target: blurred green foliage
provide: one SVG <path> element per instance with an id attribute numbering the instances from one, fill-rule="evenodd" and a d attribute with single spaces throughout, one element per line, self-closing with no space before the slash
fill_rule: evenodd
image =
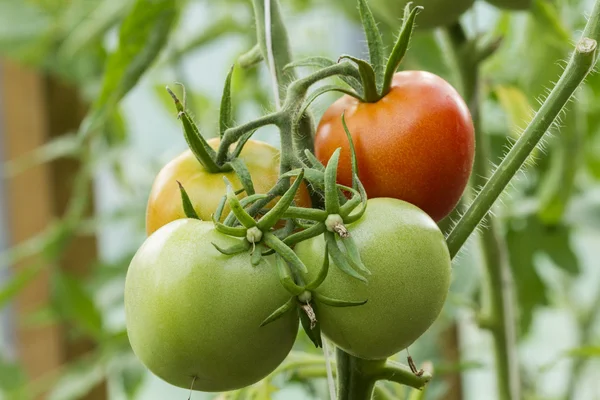
<path id="1" fill-rule="evenodd" d="M 147 1 L 141 0 L 71 0 L 0 0 L 0 56 L 73 84 L 93 107 L 79 131 L 55 140 L 23 158 L 4 165 L 5 176 L 13 176 L 34 165 L 65 157 L 78 157 L 86 166 L 81 173 L 85 181 L 94 178 L 89 172 L 108 164 L 126 196 L 120 208 L 85 219 L 82 213 L 72 209 L 56 225 L 0 255 L 1 269 L 36 252 L 44 254 L 49 260 L 58 260 L 66 236 L 90 234 L 115 221 L 133 220 L 143 238 L 143 213 L 152 174 L 142 175 L 130 171 L 128 122 L 143 115 L 125 115 L 120 101 L 143 77 L 151 80 L 151 94 L 174 119 L 174 108 L 164 88 L 164 71 L 185 84 L 189 79 L 181 64 L 195 52 L 227 37 L 236 37 L 248 50 L 256 43 L 250 2 L 237 0 L 215 2 L 174 0 Z M 544 151 L 538 151 L 524 175 L 496 209 L 508 244 L 510 262 L 516 285 L 521 337 L 525 339 L 539 309 L 577 304 L 576 311 L 589 316 L 576 322 L 575 329 L 581 330 L 581 347 L 557 356 L 584 359 L 600 356 L 593 333 L 596 308 L 579 302 L 573 281 L 587 270 L 573 242 L 577 231 L 600 228 L 600 192 L 600 75 L 593 74 L 564 115 L 562 125 L 547 140 Z M 522 13 L 497 10 L 479 0 L 463 19 L 474 34 L 504 38 L 499 49 L 483 66 L 483 128 L 494 144 L 492 163 L 497 164 L 509 145 L 517 138 L 558 76 L 585 21 L 584 15 L 590 8 L 589 2 L 574 0 L 534 0 L 531 9 Z M 72 335 L 87 336 L 97 344 L 96 350 L 64 368 L 58 374 L 30 382 L 19 364 L 0 356 L 0 391 L 8 398 L 27 398 L 50 388 L 50 399 L 80 399 L 101 380 L 108 379 L 125 398 L 136 398 L 146 373 L 130 350 L 122 323 L 108 323 L 107 315 L 122 310 L 122 283 L 135 246 L 114 259 L 105 259 L 103 255 L 94 263 L 92 275 L 86 281 L 52 268 L 52 303 L 25 318 L 31 326 L 57 321 L 67 324 Z M 324 395 L 322 381 L 311 378 L 323 377 L 322 356 L 310 348 L 308 340 L 301 336 L 297 350 L 273 377 L 244 391 L 255 399 L 267 399 L 282 386 L 299 384 L 309 393 Z M 471 286 L 460 282 L 457 305 L 451 305 L 435 327 L 415 347 L 419 357 L 439 361 L 441 373 L 484 367 L 474 359 L 457 365 L 445 365 L 435 339 L 461 310 L 480 307 L 477 280 Z M 402 68 L 428 70 L 457 83 L 442 31 L 417 32 Z M 236 69 L 233 80 L 233 97 L 238 104 L 263 110 L 271 108 L 270 92 L 260 69 Z M 286 5 L 285 13 L 292 19 L 324 9 L 345 15 L 354 30 L 359 30 L 356 7 L 349 1 L 295 0 Z M 212 93 L 191 90 L 188 85 L 187 103 L 206 136 L 216 134 L 218 98 Z M 0 286 L 0 308 L 4 306 L 42 270 L 41 263 L 24 268 Z M 211 16 L 211 22 L 191 33 L 181 23 L 190 7 L 200 4 Z M 541 269 L 551 265 L 567 285 L 566 300 L 551 294 L 553 286 Z M 388 20 L 379 22 L 386 39 L 391 41 L 400 25 Z M 444 387 L 438 382 L 428 390 L 424 398 L 444 398 Z M 473 268 L 477 263 L 464 256 L 455 268 Z M 396 387 L 385 387 L 400 397 L 409 395 Z M 357 56 L 366 53 L 362 42 L 355 45 Z M 158 158 L 147 167 L 154 172 L 160 167 Z M 457 273 L 461 278 L 475 280 L 476 274 Z M 315 361 L 303 367 L 296 365 L 303 360 Z M 83 196 L 81 191 L 73 192 L 75 201 Z M 542 397 L 528 389 L 530 399 Z M 477 23 L 483 15 L 487 24 Z M 315 55 L 322 50 L 315 44 Z M 536 376 L 537 371 L 525 371 Z"/>

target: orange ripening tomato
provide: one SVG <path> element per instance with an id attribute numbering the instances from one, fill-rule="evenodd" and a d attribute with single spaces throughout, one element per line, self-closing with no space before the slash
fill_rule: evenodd
<path id="1" fill-rule="evenodd" d="M 170 222 L 178 219 L 185 218 L 178 181 L 182 184 L 188 194 L 196 212 L 201 220 L 211 220 L 213 214 L 226 191 L 223 175 L 227 177 L 236 191 L 243 187 L 234 171 L 215 173 L 208 172 L 199 162 L 190 150 L 187 150 L 164 166 L 155 179 L 150 194 L 146 214 L 146 230 L 148 235 Z M 249 139 L 239 156 L 245 163 L 251 175 L 256 193 L 267 193 L 277 182 L 279 175 L 279 167 L 280 153 L 278 149 L 266 143 Z M 311 207 L 311 202 L 307 187 L 302 184 L 296 196 L 296 205 L 303 207 Z M 208 140 L 209 145 L 216 149 L 220 143 L 218 138 Z M 227 206 L 224 215 L 229 212 Z"/>
<path id="2" fill-rule="evenodd" d="M 376 103 L 363 103 L 348 95 L 343 96 L 328 108 L 318 126 L 315 139 L 315 155 L 325 164 L 337 147 L 342 147 L 338 173 L 338 183 L 351 186 L 352 178 L 349 144 L 340 119 L 343 112 L 355 146 L 360 178 L 370 198 L 389 197 L 406 201 L 420 207 L 437 222 L 448 215 L 458 202 L 467 184 L 472 168 L 474 156 L 474 127 L 468 108 L 458 93 L 448 82 L 433 74 L 421 71 L 404 71 L 395 74 L 390 92 Z"/>

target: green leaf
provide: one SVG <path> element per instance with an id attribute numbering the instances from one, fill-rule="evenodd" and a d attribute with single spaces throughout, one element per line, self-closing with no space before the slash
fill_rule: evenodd
<path id="1" fill-rule="evenodd" d="M 184 212 L 187 218 L 200 219 L 194 208 L 188 195 L 182 184 L 178 181 L 177 182 L 178 186 L 179 186 Z"/>
<path id="2" fill-rule="evenodd" d="M 409 45 L 412 34 L 416 16 L 423 8 L 419 6 L 415 7 L 411 10 L 412 3 L 409 2 L 406 6 L 405 11 L 405 18 L 404 18 L 400 33 L 388 60 L 386 65 L 385 74 L 382 90 L 382 95 L 385 96 L 390 90 L 393 77 L 401 62 L 405 55 Z"/>
<path id="3" fill-rule="evenodd" d="M 60 158 L 71 157 L 77 155 L 81 144 L 80 138 L 76 135 L 72 134 L 65 134 L 52 139 L 43 145 L 21 156 L 4 163 L 4 177 L 7 178 L 14 176 L 28 169 L 41 164 L 47 163 Z"/>
<path id="4" fill-rule="evenodd" d="M 97 339 L 103 337 L 103 322 L 102 315 L 95 303 L 90 293 L 84 287 L 81 281 L 66 273 L 57 271 L 53 274 L 52 297 L 53 305 L 62 316 L 75 324 L 88 334 Z"/>
<path id="5" fill-rule="evenodd" d="M 217 164 L 215 160 L 216 156 L 216 153 L 201 134 L 196 124 L 186 111 L 181 111 L 178 117 L 181 119 L 184 131 L 184 137 L 190 149 L 200 164 L 210 172 L 215 173 L 219 172 L 221 169 Z"/>
<path id="6" fill-rule="evenodd" d="M 64 41 L 60 46 L 57 53 L 60 58 L 67 59 L 71 59 L 79 55 L 85 51 L 98 40 L 103 37 L 107 31 L 120 21 L 131 6 L 132 0 L 106 0 L 99 2 L 90 2 L 96 3 L 94 8 L 86 18 L 82 18 L 74 29 L 69 32 Z"/>
<path id="7" fill-rule="evenodd" d="M 288 265 L 281 257 L 277 255 L 276 258 L 276 264 L 279 276 L 281 283 L 287 291 L 291 293 L 293 296 L 297 296 L 304 292 L 304 288 L 299 286 L 295 283 Z"/>
<path id="8" fill-rule="evenodd" d="M 600 358 L 600 346 L 586 346 L 584 347 L 576 348 L 568 350 L 566 354 L 571 357 L 584 358 Z"/>
<path id="9" fill-rule="evenodd" d="M 257 226 L 262 230 L 268 229 L 274 226 L 283 216 L 286 211 L 292 203 L 299 188 L 303 181 L 304 175 L 304 170 L 302 170 L 291 186 L 278 201 L 274 207 L 270 210 L 258 221 Z"/>
<path id="10" fill-rule="evenodd" d="M 325 195 L 325 209 L 329 215 L 339 213 L 340 207 L 340 203 L 338 195 L 337 180 L 337 170 L 341 148 L 337 148 L 329 159 L 324 175 Z"/>
<path id="11" fill-rule="evenodd" d="M 356 301 L 352 301 L 336 299 L 328 297 L 318 293 L 314 294 L 316 300 L 328 306 L 341 308 L 342 307 L 351 307 L 360 306 L 366 304 L 368 300 Z"/>
<path id="12" fill-rule="evenodd" d="M 289 247 L 282 241 L 273 234 L 267 231 L 264 235 L 263 240 L 270 248 L 274 250 L 292 267 L 297 271 L 295 272 L 306 274 L 308 271 L 306 267 L 293 250 Z"/>
<path id="13" fill-rule="evenodd" d="M 319 272 L 312 282 L 309 283 L 306 287 L 307 290 L 314 290 L 318 288 L 322 284 L 326 278 L 328 274 L 330 264 L 329 257 L 328 245 L 326 242 L 324 256 L 324 260 Z"/>
<path id="14" fill-rule="evenodd" d="M 306 313 L 301 307 L 298 307 L 298 312 L 303 329 L 316 348 L 323 348 L 321 333 L 320 323 L 318 319 L 318 314 L 317 307 L 314 301 L 310 303 L 310 305 L 317 316 L 317 320 L 313 323 Z"/>
<path id="15" fill-rule="evenodd" d="M 293 234 L 288 236 L 283 240 L 286 245 L 291 246 L 319 235 L 326 231 L 326 227 L 324 223 L 317 223 L 313 225 Z"/>
<path id="16" fill-rule="evenodd" d="M 134 359 L 125 363 L 121 369 L 120 374 L 120 382 L 127 399 L 131 399 L 135 398 L 143 383 L 146 376 L 146 371 L 144 367 L 136 358 L 132 357 Z"/>
<path id="17" fill-rule="evenodd" d="M 136 0 L 130 12 L 121 25 L 119 36 L 119 44 L 117 50 L 111 54 L 107 62 L 101 92 L 94 105 L 94 109 L 99 110 L 109 107 L 113 107 L 130 89 L 134 87 L 140 78 L 151 65 L 167 42 L 169 35 L 178 15 L 178 0 Z"/>
<path id="18" fill-rule="evenodd" d="M 368 284 L 368 280 L 353 269 L 346 258 L 346 256 L 340 249 L 337 244 L 336 238 L 334 233 L 330 232 L 325 232 L 325 237 L 328 248 L 329 253 L 334 263 L 341 271 L 350 276 L 354 278 L 359 280 L 365 284 Z"/>
<path id="19" fill-rule="evenodd" d="M 44 267 L 43 263 L 38 264 L 32 264 L 17 270 L 15 274 L 9 278 L 7 282 L 0 287 L 0 311 L 25 287 L 35 278 Z"/>
<path id="20" fill-rule="evenodd" d="M 232 160 L 231 159 L 230 163 L 245 191 L 248 196 L 255 194 L 255 190 L 250 172 L 247 167 L 244 161 L 240 158 L 236 158 Z"/>
<path id="21" fill-rule="evenodd" d="M 212 245 L 221 253 L 225 255 L 234 255 L 246 251 L 250 249 L 251 245 L 247 240 L 244 240 L 239 243 L 231 246 L 227 248 L 223 248 L 216 244 L 217 243 L 212 242 Z"/>
<path id="22" fill-rule="evenodd" d="M 311 167 L 320 171 L 324 172 L 325 171 L 325 167 L 316 157 L 309 149 L 305 149 L 304 153 L 306 157 L 306 158 L 311 165 Z"/>
<path id="23" fill-rule="evenodd" d="M 234 67 L 232 66 L 226 78 L 221 100 L 219 125 L 220 129 L 219 133 L 221 138 L 222 138 L 226 130 L 234 126 L 233 120 L 233 116 L 231 96 L 231 81 Z"/>
<path id="24" fill-rule="evenodd" d="M 260 326 L 263 327 L 280 318 L 285 314 L 291 310 L 292 310 L 296 302 L 295 297 L 291 297 L 290 299 L 266 318 L 263 321 Z"/>
<path id="25" fill-rule="evenodd" d="M 533 117 L 534 113 L 534 110 L 524 92 L 519 87 L 512 85 L 497 85 L 493 88 L 495 93 L 503 110 L 504 110 L 508 118 L 512 138 L 518 138 L 520 133 L 529 123 Z"/>
<path id="26" fill-rule="evenodd" d="M 380 98 L 379 93 L 377 88 L 376 77 L 375 72 L 373 68 L 367 61 L 348 55 L 344 55 L 339 58 L 341 59 L 348 59 L 354 62 L 357 66 L 360 74 L 363 92 L 365 101 L 370 102 L 377 102 Z"/>
<path id="27" fill-rule="evenodd" d="M 520 318 L 522 332 L 527 333 L 532 319 L 533 313 L 537 307 L 549 305 L 547 287 L 535 269 L 535 255 L 540 254 L 545 254 L 560 268 L 572 275 L 578 274 L 580 270 L 578 258 L 572 249 L 569 239 L 571 230 L 564 226 L 545 227 L 535 217 L 530 217 L 525 220 L 513 221 L 507 233 L 507 242 L 512 270 L 517 291 L 517 296 L 521 312 Z"/>
<path id="28" fill-rule="evenodd" d="M 384 47 L 381 35 L 371 11 L 367 4 L 366 0 L 359 0 L 359 12 L 363 26 L 369 50 L 369 58 L 370 62 L 373 67 L 377 84 L 380 88 L 382 84 L 384 77 L 385 58 L 384 53 Z"/>
<path id="29" fill-rule="evenodd" d="M 227 187 L 227 200 L 232 212 L 241 224 L 246 228 L 253 227 L 257 225 L 253 217 L 249 215 L 243 207 L 236 195 L 232 187 L 230 182 L 224 177 L 226 181 Z"/>

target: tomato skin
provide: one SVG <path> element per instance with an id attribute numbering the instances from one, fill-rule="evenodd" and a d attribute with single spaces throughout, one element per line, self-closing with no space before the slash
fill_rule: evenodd
<path id="1" fill-rule="evenodd" d="M 416 23 L 415 25 L 417 29 L 430 29 L 449 25 L 458 20 L 460 16 L 472 6 L 475 0 L 371 0 L 371 4 L 375 12 L 382 17 L 387 18 L 392 18 L 398 21 L 398 26 L 400 26 L 400 21 L 403 16 L 404 9 L 409 1 L 412 1 L 412 6 L 423 6 L 424 8 L 416 18 Z"/>
<path id="2" fill-rule="evenodd" d="M 365 215 L 355 223 L 347 226 L 356 243 L 365 266 L 371 271 L 367 285 L 343 273 L 332 264 L 327 277 L 316 292 L 333 298 L 358 301 L 367 300 L 366 304 L 357 307 L 337 308 L 317 303 L 317 314 L 323 333 L 346 352 L 363 359 L 384 359 L 406 348 L 424 333 L 435 320 L 441 311 L 448 292 L 451 279 L 451 261 L 444 237 L 433 220 L 415 206 L 397 199 L 379 198 L 369 200 Z M 310 277 L 316 276 L 320 268 L 325 248 L 324 237 L 320 236 L 297 244 L 295 251 L 308 268 Z"/>
<path id="3" fill-rule="evenodd" d="M 226 190 L 223 176 L 227 177 L 236 190 L 242 187 L 237 176 L 233 171 L 222 173 L 210 173 L 201 165 L 190 150 L 186 150 L 163 167 L 155 179 L 149 197 L 146 214 L 146 228 L 148 236 L 162 226 L 174 220 L 186 217 L 184 212 L 179 188 L 177 180 L 183 185 L 200 219 L 205 220 L 210 220 Z M 245 162 L 252 177 L 256 193 L 266 193 L 278 181 L 280 152 L 276 148 L 264 142 L 248 140 L 239 157 Z M 299 206 L 310 207 L 311 203 L 307 187 L 302 185 L 295 200 Z M 209 144 L 216 149 L 219 144 L 219 139 L 208 139 Z"/>
<path id="4" fill-rule="evenodd" d="M 231 256 L 222 255 L 212 246 L 211 241 L 226 247 L 236 243 L 236 239 L 221 234 L 215 230 L 212 223 L 189 219 L 180 219 L 163 226 L 147 239 L 138 251 L 130 264 L 125 283 L 125 306 L 127 327 L 130 343 L 136 355 L 153 373 L 171 384 L 189 389 L 195 376 L 194 389 L 204 391 L 223 391 L 241 388 L 255 383 L 273 371 L 285 358 L 291 349 L 298 331 L 298 314 L 292 310 L 266 327 L 259 327 L 262 321 L 291 297 L 280 284 L 272 257 L 267 257 L 256 267 L 252 267 L 248 253 Z"/>
<path id="5" fill-rule="evenodd" d="M 338 183 L 350 186 L 352 181 L 349 144 L 341 122 L 341 116 L 343 112 L 355 146 L 360 178 L 370 198 L 391 197 L 407 201 L 419 207 L 437 221 L 445 217 L 457 204 L 467 184 L 472 168 L 475 148 L 473 123 L 467 106 L 453 87 L 443 79 L 431 73 L 420 71 L 406 71 L 395 74 L 390 92 L 377 103 L 362 103 L 350 96 L 345 95 L 330 106 L 323 116 L 317 129 L 315 140 L 315 155 L 324 164 L 338 147 L 342 148 L 338 173 Z"/>
<path id="6" fill-rule="evenodd" d="M 499 8 L 513 10 L 526 10 L 531 7 L 532 1 L 530 0 L 487 0 L 485 1 Z"/>

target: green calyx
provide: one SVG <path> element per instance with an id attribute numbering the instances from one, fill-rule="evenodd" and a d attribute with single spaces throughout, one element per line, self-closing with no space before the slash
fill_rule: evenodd
<path id="1" fill-rule="evenodd" d="M 237 196 L 232 187 L 231 183 L 224 177 L 227 188 L 227 193 L 222 199 L 216 212 L 213 216 L 213 222 L 218 231 L 227 235 L 243 238 L 243 245 L 236 245 L 232 248 L 223 249 L 216 244 L 213 244 L 217 250 L 226 255 L 236 254 L 251 249 L 251 262 L 254 266 L 259 265 L 263 256 L 274 252 L 298 271 L 304 273 L 308 272 L 306 267 L 287 244 L 274 233 L 278 231 L 273 228 L 284 218 L 285 214 L 291 205 L 298 190 L 303 181 L 303 172 L 301 171 L 294 182 L 273 207 L 257 220 L 254 213 L 249 212 L 250 207 L 257 203 L 268 199 L 268 195 L 251 195 L 241 200 Z M 231 210 L 224 222 L 220 221 L 226 201 Z"/>
<path id="2" fill-rule="evenodd" d="M 274 311 L 261 323 L 261 327 L 266 325 L 278 319 L 295 308 L 299 315 L 303 328 L 316 347 L 322 347 L 320 328 L 318 321 L 315 300 L 327 306 L 336 307 L 350 307 L 364 305 L 368 300 L 354 301 L 350 301 L 330 298 L 315 291 L 323 282 L 327 276 L 329 269 L 329 261 L 328 248 L 326 245 L 324 261 L 320 271 L 314 279 L 308 284 L 304 285 L 302 276 L 290 268 L 290 266 L 283 257 L 276 255 L 276 265 L 279 277 L 282 285 L 291 295 L 290 299 L 280 307 Z"/>
<path id="3" fill-rule="evenodd" d="M 223 157 L 218 157 L 222 152 L 220 147 L 218 151 L 214 150 L 200 132 L 185 106 L 185 88 L 183 88 L 183 104 L 172 90 L 167 87 L 166 89 L 173 99 L 176 108 L 178 112 L 178 118 L 182 123 L 185 139 L 190 149 L 200 164 L 208 171 L 212 173 L 227 172 L 233 170 L 238 177 L 244 189 L 248 195 L 254 194 L 254 186 L 249 171 L 243 160 L 239 159 L 238 157 L 244 145 L 254 132 L 254 130 L 252 130 L 240 138 L 237 145 L 233 151 L 229 152 L 228 146 Z M 222 139 L 226 131 L 233 127 L 233 113 L 231 95 L 231 83 L 233 72 L 233 66 L 227 75 L 221 100 L 219 126 L 219 137 Z"/>
<path id="4" fill-rule="evenodd" d="M 413 7 L 409 2 L 405 9 L 403 21 L 397 40 L 390 54 L 386 58 L 382 38 L 372 13 L 365 0 L 359 0 L 359 11 L 369 50 L 369 61 L 347 55 L 341 56 L 339 60 L 348 59 L 357 66 L 360 78 L 360 91 L 354 85 L 350 85 L 354 90 L 347 93 L 363 102 L 375 103 L 389 93 L 394 75 L 406 53 L 412 34 L 416 16 L 423 8 L 419 6 Z M 311 101 L 320 95 L 331 90 L 344 91 L 339 88 L 333 87 L 315 92 L 311 97 Z"/>

